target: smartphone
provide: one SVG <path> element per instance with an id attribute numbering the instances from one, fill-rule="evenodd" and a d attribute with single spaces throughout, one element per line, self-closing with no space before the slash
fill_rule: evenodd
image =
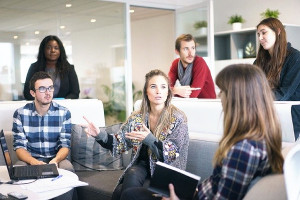
<path id="1" fill-rule="evenodd" d="M 26 199 L 29 197 L 27 195 L 17 192 L 11 192 L 7 194 L 9 195 L 8 196 L 13 198 L 16 199 L 20 199 L 21 200 Z"/>

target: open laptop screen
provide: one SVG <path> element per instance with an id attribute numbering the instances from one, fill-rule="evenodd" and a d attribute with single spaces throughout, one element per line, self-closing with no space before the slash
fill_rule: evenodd
<path id="1" fill-rule="evenodd" d="M 12 171 L 12 166 L 13 168 L 12 164 L 11 157 L 9 153 L 6 141 L 3 130 L 1 130 L 0 135 L 0 141 L 1 147 L 3 154 L 4 159 L 10 175 L 11 175 Z"/>

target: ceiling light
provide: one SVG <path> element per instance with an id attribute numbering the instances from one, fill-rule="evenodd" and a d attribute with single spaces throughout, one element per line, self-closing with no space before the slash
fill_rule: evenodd
<path id="1" fill-rule="evenodd" d="M 15 39 L 18 39 L 18 36 L 16 35 L 12 37 Z"/>
<path id="2" fill-rule="evenodd" d="M 64 29 L 65 27 L 66 26 L 62 25 L 61 24 L 60 29 Z"/>
<path id="3" fill-rule="evenodd" d="M 35 31 L 35 35 L 37 35 L 41 33 L 39 31 Z"/>
<path id="4" fill-rule="evenodd" d="M 28 42 L 26 42 L 25 45 L 29 46 L 30 43 Z"/>
<path id="5" fill-rule="evenodd" d="M 68 8 L 72 7 L 72 4 L 68 3 L 67 5 L 66 3 L 66 8 Z"/>
<path id="6" fill-rule="evenodd" d="M 133 13 L 136 12 L 132 9 L 131 8 L 129 12 L 131 13 Z"/>
<path id="7" fill-rule="evenodd" d="M 96 19 L 91 19 L 90 22 L 92 23 L 96 22 Z"/>

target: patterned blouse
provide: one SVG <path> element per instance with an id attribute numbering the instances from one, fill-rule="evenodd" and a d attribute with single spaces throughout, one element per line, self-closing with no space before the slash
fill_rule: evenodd
<path id="1" fill-rule="evenodd" d="M 189 135 L 188 131 L 187 120 L 185 114 L 177 109 L 173 108 L 172 111 L 172 117 L 171 122 L 167 128 L 159 134 L 157 138 L 153 134 L 147 136 L 143 142 L 135 140 L 126 139 L 125 134 L 132 131 L 138 131 L 142 128 L 142 124 L 148 125 L 149 113 L 145 116 L 145 121 L 143 122 L 141 113 L 134 113 L 128 118 L 127 122 L 123 124 L 118 132 L 114 136 L 112 141 L 109 137 L 105 140 L 108 142 L 112 142 L 112 150 L 113 156 L 118 156 L 132 149 L 132 156 L 130 164 L 127 167 L 123 174 L 120 178 L 119 183 L 122 182 L 126 170 L 132 166 L 138 158 L 140 153 L 141 148 L 143 143 L 149 147 L 149 153 L 150 171 L 152 176 L 154 170 L 156 161 L 157 161 L 161 151 L 156 144 L 161 142 L 162 150 L 163 162 L 178 168 L 185 170 L 187 161 L 188 148 L 189 140 Z M 100 138 L 96 136 L 96 140 L 102 145 L 99 140 Z M 106 144 L 105 146 L 111 146 Z"/>
<path id="2" fill-rule="evenodd" d="M 227 156 L 222 162 L 222 166 L 215 167 L 212 176 L 202 182 L 198 187 L 198 193 L 196 194 L 194 199 L 210 199 L 228 199 L 233 200 L 238 199 L 242 199 L 245 195 L 252 180 L 260 176 L 264 176 L 271 173 L 271 168 L 270 166 L 265 142 L 262 142 L 244 139 L 233 146 L 229 152 Z"/>

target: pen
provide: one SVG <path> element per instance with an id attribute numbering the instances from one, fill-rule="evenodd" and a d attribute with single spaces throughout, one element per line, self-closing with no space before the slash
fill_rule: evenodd
<path id="1" fill-rule="evenodd" d="M 52 181 L 54 181 L 62 177 L 62 175 L 60 175 L 56 177 L 51 180 Z"/>
<path id="2" fill-rule="evenodd" d="M 154 193 L 154 194 L 151 195 L 154 197 L 165 197 L 163 195 Z"/>

